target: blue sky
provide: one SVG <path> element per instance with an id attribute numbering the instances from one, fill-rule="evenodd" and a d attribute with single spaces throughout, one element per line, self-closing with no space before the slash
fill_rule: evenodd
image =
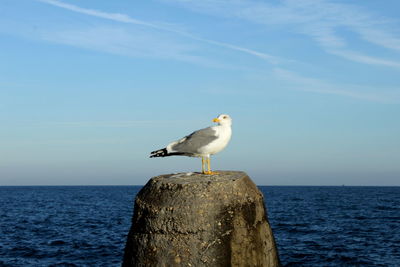
<path id="1" fill-rule="evenodd" d="M 0 185 L 19 185 L 144 184 L 150 177 L 165 173 L 201 170 L 200 159 L 181 157 L 149 159 L 148 153 L 197 129 L 209 126 L 214 117 L 222 113 L 230 114 L 234 121 L 232 141 L 225 150 L 212 158 L 212 169 L 245 170 L 259 185 L 400 185 L 400 21 L 398 17 L 400 2 L 396 0 L 376 1 L 272 0 L 268 1 L 248 0 L 154 0 L 142 1 L 2 0 L 0 13 Z"/>

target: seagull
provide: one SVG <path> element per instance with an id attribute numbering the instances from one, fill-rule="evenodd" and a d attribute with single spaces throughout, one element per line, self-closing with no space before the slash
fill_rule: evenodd
<path id="1" fill-rule="evenodd" d="M 151 152 L 150 158 L 156 157 L 177 156 L 201 157 L 202 161 L 202 173 L 208 175 L 218 174 L 211 171 L 210 162 L 210 156 L 222 151 L 228 144 L 231 138 L 232 132 L 231 128 L 232 120 L 230 116 L 226 114 L 222 114 L 213 120 L 217 125 L 195 131 L 179 140 L 173 142 L 169 144 L 164 148 Z"/>

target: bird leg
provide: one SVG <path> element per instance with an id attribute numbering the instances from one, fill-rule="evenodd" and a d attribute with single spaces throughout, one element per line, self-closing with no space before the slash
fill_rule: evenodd
<path id="1" fill-rule="evenodd" d="M 207 171 L 203 173 L 209 175 L 214 175 L 219 173 L 211 171 L 210 162 L 210 157 L 207 157 Z"/>
<path id="2" fill-rule="evenodd" d="M 204 164 L 205 166 L 205 162 L 204 157 L 201 157 L 202 161 L 202 173 L 205 174 L 206 173 L 205 168 Z"/>

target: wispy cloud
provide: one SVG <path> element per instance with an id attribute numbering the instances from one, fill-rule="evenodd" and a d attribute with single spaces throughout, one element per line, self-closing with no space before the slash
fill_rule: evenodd
<path id="1" fill-rule="evenodd" d="M 270 63 L 275 64 L 282 60 L 277 57 L 258 51 L 223 42 L 200 37 L 188 32 L 187 32 L 170 27 L 165 27 L 166 23 L 161 24 L 153 23 L 141 20 L 135 19 L 127 15 L 118 13 L 109 13 L 93 9 L 89 9 L 66 3 L 54 0 L 38 0 L 38 1 L 55 6 L 75 12 L 88 15 L 123 23 L 126 23 L 139 25 L 162 31 L 168 32 L 194 40 L 225 48 L 232 50 L 238 51 L 244 53 L 257 57 Z"/>
<path id="2" fill-rule="evenodd" d="M 358 52 L 342 50 L 330 50 L 329 53 L 337 55 L 354 61 L 371 65 L 378 65 L 397 68 L 400 68 L 400 62 L 393 61 L 385 59 L 370 56 L 358 53 Z"/>
<path id="3" fill-rule="evenodd" d="M 384 103 L 399 102 L 398 88 L 390 89 L 380 88 L 380 91 L 362 86 L 343 84 L 339 85 L 331 82 L 307 77 L 298 73 L 285 70 L 288 65 L 289 61 L 255 50 L 228 43 L 201 37 L 172 24 L 153 22 L 137 19 L 125 14 L 104 12 L 100 10 L 85 8 L 55 0 L 37 0 L 44 3 L 74 12 L 126 24 L 138 25 L 143 27 L 128 27 L 102 26 L 56 33 L 44 34 L 44 38 L 51 41 L 114 53 L 138 57 L 149 57 L 171 59 L 194 62 L 198 64 L 212 65 L 217 66 L 216 62 L 197 56 L 202 44 L 207 44 L 247 54 L 281 67 L 273 70 L 272 75 L 291 88 L 309 92 L 338 95 L 359 99 Z M 301 34 L 309 37 L 328 54 L 363 64 L 387 67 L 400 69 L 400 63 L 394 59 L 388 59 L 381 57 L 377 54 L 363 53 L 361 49 L 354 50 L 352 38 L 358 37 L 358 43 L 363 41 L 382 49 L 387 49 L 396 52 L 400 49 L 400 41 L 392 27 L 393 23 L 387 19 L 381 18 L 366 11 L 358 6 L 322 0 L 284 0 L 275 4 L 251 0 L 247 1 L 209 0 L 196 1 L 192 0 L 159 0 L 161 1 L 181 5 L 197 12 L 206 13 L 221 17 L 240 19 L 262 27 L 276 27 L 292 33 Z"/>
<path id="4" fill-rule="evenodd" d="M 37 1 L 49 4 L 72 11 L 88 15 L 120 22 L 127 23 L 142 25 L 158 29 L 162 29 L 160 26 L 150 23 L 139 20 L 134 19 L 124 14 L 116 13 L 110 13 L 104 12 L 97 10 L 92 9 L 82 8 L 78 6 L 62 2 L 54 0 L 37 0 Z"/>
<path id="5" fill-rule="evenodd" d="M 195 11 L 222 17 L 238 18 L 250 22 L 261 25 L 272 26 L 285 26 L 292 31 L 303 34 L 308 36 L 327 52 L 355 62 L 398 68 L 400 63 L 375 56 L 366 55 L 358 51 L 353 51 L 346 36 L 351 33 L 355 34 L 358 38 L 378 47 L 388 49 L 400 51 L 400 40 L 399 33 L 396 29 L 398 24 L 385 18 L 382 18 L 369 12 L 358 6 L 322 0 L 283 0 L 276 4 L 272 4 L 267 2 L 253 1 L 204 0 L 200 1 L 190 0 L 161 0 L 165 2 L 178 4 Z M 341 29 L 347 30 L 347 35 L 342 34 Z"/>
<path id="6" fill-rule="evenodd" d="M 303 76 L 291 71 L 279 68 L 275 68 L 273 72 L 275 78 L 288 86 L 288 88 L 308 92 L 337 95 L 375 102 L 386 103 L 400 103 L 400 93 L 398 88 L 390 89 L 380 89 L 379 91 L 375 88 L 369 88 L 366 86 L 362 86 L 350 84 L 336 84 L 319 79 L 307 77 Z"/>
<path id="7" fill-rule="evenodd" d="M 363 27 L 358 27 L 358 33 L 360 34 L 362 38 L 371 43 L 384 47 L 391 49 L 400 51 L 400 38 L 398 38 L 393 34 L 392 33 L 379 30 L 373 28 Z"/>
<path id="8" fill-rule="evenodd" d="M 121 55 L 135 57 L 140 57 L 162 59 L 171 59 L 193 63 L 201 65 L 216 67 L 223 67 L 223 64 L 217 62 L 200 56 L 196 56 L 196 52 L 200 49 L 199 46 L 193 43 L 183 42 L 164 34 L 155 34 L 151 32 L 139 29 L 128 29 L 121 27 L 97 26 L 83 27 L 77 29 L 58 31 L 42 31 L 41 38 L 48 41 L 80 47 L 88 49 Z"/>

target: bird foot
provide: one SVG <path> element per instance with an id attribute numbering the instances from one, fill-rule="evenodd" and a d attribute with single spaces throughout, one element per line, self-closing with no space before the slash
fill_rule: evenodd
<path id="1" fill-rule="evenodd" d="M 203 172 L 203 174 L 210 175 L 216 175 L 220 173 L 216 172 L 210 171 L 207 171 Z"/>

